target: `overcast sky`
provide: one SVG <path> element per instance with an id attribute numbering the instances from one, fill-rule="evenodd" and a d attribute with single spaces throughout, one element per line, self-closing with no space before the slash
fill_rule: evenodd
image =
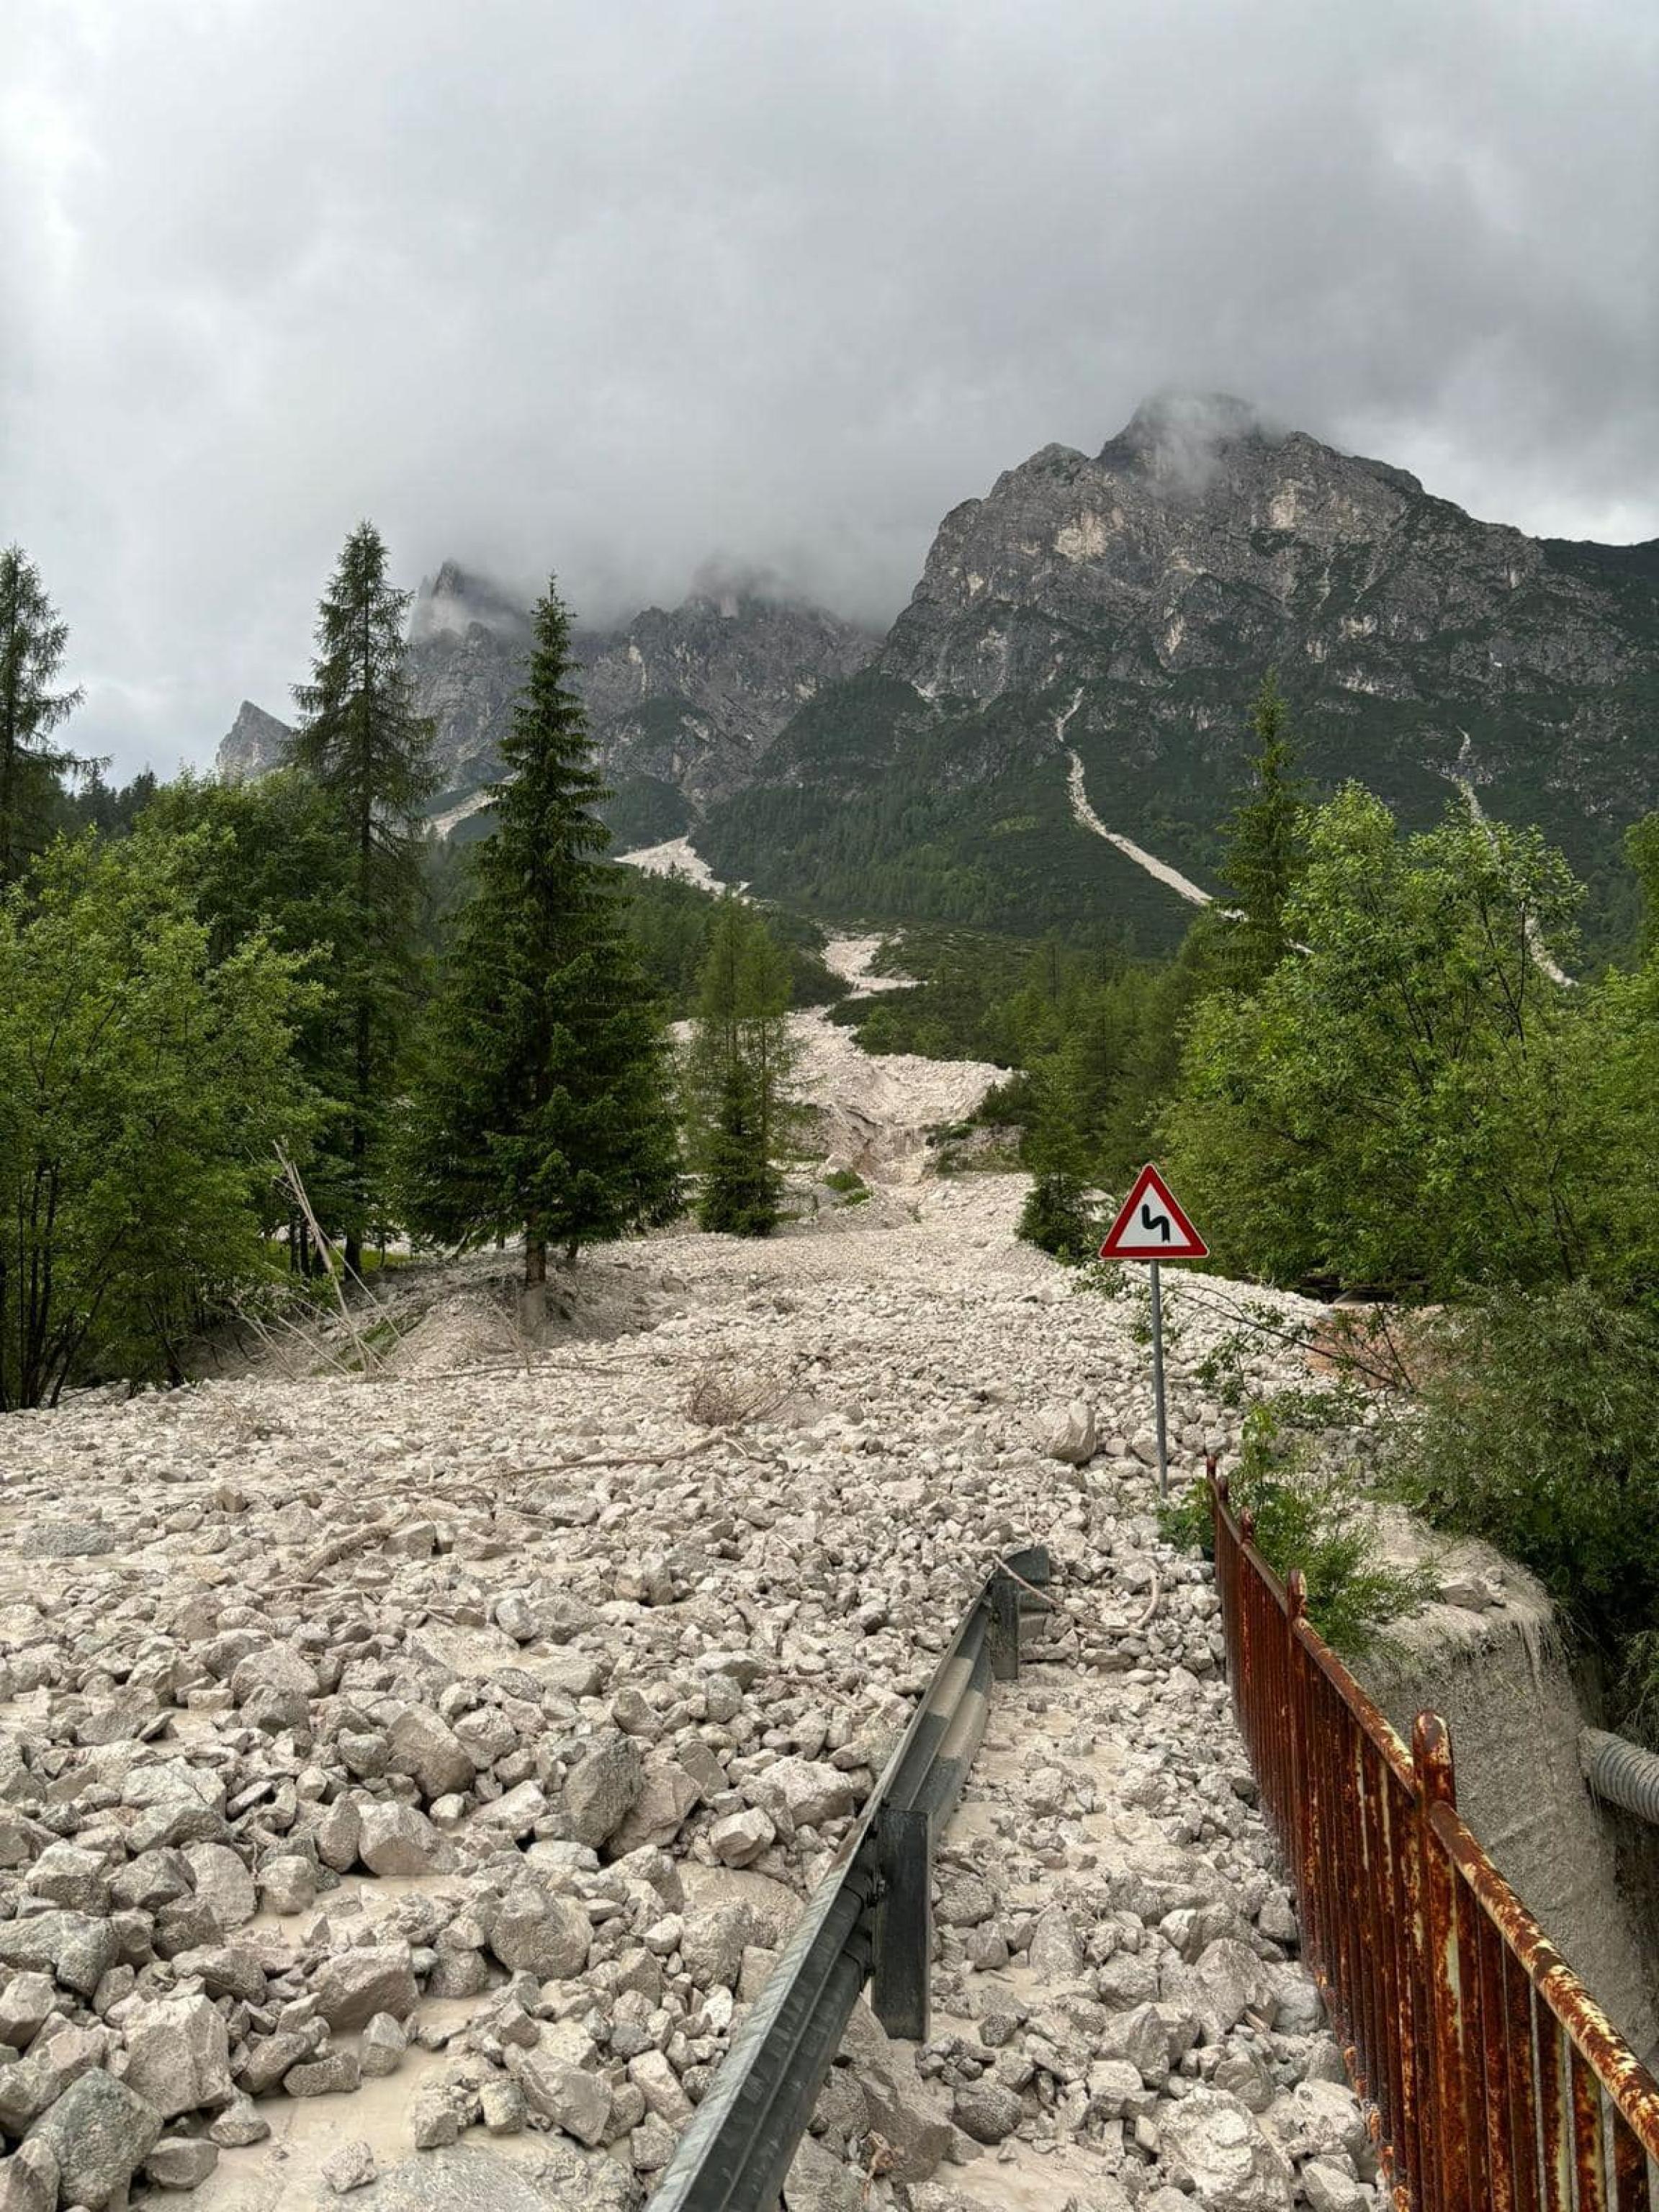
<path id="1" fill-rule="evenodd" d="M 315 601 L 348 527 L 372 516 L 410 585 L 449 555 L 526 583 L 556 567 L 580 619 L 676 600 L 709 558 L 770 569 L 842 611 L 884 624 L 907 598 L 941 514 L 1050 440 L 1095 452 L 1154 388 L 1224 388 L 1341 445 L 1397 462 L 1481 515 L 1547 532 L 1626 539 L 1659 535 L 1659 6 L 1652 0 L 7 0 L 0 99 L 0 538 L 25 545 L 71 629 L 71 671 L 89 695 L 67 735 L 126 772 L 207 758 L 244 694 L 283 714 L 306 666 Z"/>

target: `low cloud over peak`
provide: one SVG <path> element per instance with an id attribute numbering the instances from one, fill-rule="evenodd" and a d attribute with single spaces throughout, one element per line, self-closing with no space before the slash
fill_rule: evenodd
<path id="1" fill-rule="evenodd" d="M 1659 15 L 1643 0 L 1607 0 L 1516 22 L 1495 0 L 1399 0 L 1369 12 L 1298 0 L 1174 0 L 1156 10 L 861 0 L 838 12 L 647 1 L 611 12 L 491 0 L 463 13 L 430 0 L 259 0 L 204 12 L 185 0 L 20 0 L 0 99 L 0 538 L 25 544 L 71 628 L 72 672 L 89 690 L 74 741 L 132 767 L 206 757 L 242 696 L 281 701 L 306 670 L 315 602 L 350 525 L 371 514 L 410 585 L 452 556 L 529 600 L 551 568 L 585 628 L 683 599 L 708 560 L 878 625 L 904 604 L 942 514 L 1051 441 L 1093 453 L 1147 392 L 1242 392 L 1264 419 L 1401 465 L 1482 515 L 1563 535 L 1636 538 L 1658 533 Z M 1161 433 L 1173 467 L 1202 470 L 1212 425 L 1182 399 Z"/>

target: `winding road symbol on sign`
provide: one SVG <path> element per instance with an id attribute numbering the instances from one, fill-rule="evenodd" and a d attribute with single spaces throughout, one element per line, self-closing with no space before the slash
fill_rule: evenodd
<path id="1" fill-rule="evenodd" d="M 1168 1258 L 1206 1258 L 1207 1247 L 1154 1167 L 1149 1164 L 1142 1168 L 1101 1248 L 1102 1261 L 1130 1260 L 1148 1262 L 1158 1486 L 1160 1498 L 1168 1495 L 1168 1468 L 1160 1261 Z"/>
<path id="2" fill-rule="evenodd" d="M 1143 1167 L 1100 1249 L 1102 1260 L 1153 1260 L 1206 1257 L 1208 1249 L 1154 1167 Z"/>

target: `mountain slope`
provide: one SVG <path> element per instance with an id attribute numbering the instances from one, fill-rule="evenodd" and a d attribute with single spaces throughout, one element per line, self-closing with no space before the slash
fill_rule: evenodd
<path id="1" fill-rule="evenodd" d="M 1170 942 L 1188 918 L 1181 896 L 1143 874 L 1132 883 L 1069 805 L 1070 749 L 1080 758 L 1091 805 L 1106 825 L 1202 884 L 1212 883 L 1219 821 L 1248 748 L 1246 708 L 1262 673 L 1276 665 L 1317 781 L 1360 776 L 1416 822 L 1435 817 L 1466 777 L 1492 815 L 1541 823 L 1589 874 L 1610 872 L 1623 826 L 1659 797 L 1659 547 L 1612 548 L 1540 540 L 1472 519 L 1401 471 L 1266 425 L 1237 401 L 1174 399 L 1148 404 L 1097 457 L 1050 446 L 945 518 L 912 599 L 867 672 L 824 691 L 778 738 L 749 788 L 715 806 L 697 842 L 720 874 L 875 919 L 921 915 L 1010 928 L 1078 925 L 1110 915 L 1148 942 Z"/>
<path id="2" fill-rule="evenodd" d="M 673 611 L 647 608 L 619 631 L 577 630 L 572 641 L 599 763 L 617 792 L 609 811 L 620 842 L 643 842 L 680 834 L 708 803 L 727 795 L 752 776 L 775 735 L 823 684 L 854 672 L 878 647 L 876 637 L 816 608 L 747 592 L 695 594 Z M 530 647 L 529 611 L 495 585 L 449 562 L 420 589 L 411 614 L 407 663 L 418 711 L 433 718 L 441 789 L 434 811 L 441 818 L 465 818 L 467 799 L 494 776 Z M 246 702 L 217 757 L 222 775 L 261 774 L 278 759 L 286 726 Z"/>

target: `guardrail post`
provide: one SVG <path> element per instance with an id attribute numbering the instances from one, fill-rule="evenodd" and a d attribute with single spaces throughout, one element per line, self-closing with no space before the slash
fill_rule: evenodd
<path id="1" fill-rule="evenodd" d="M 999 1681 L 1014 1681 L 1019 1675 L 1021 1585 L 1011 1576 L 999 1568 L 988 1585 L 989 1620 L 989 1651 L 993 1680 Z"/>
<path id="2" fill-rule="evenodd" d="M 931 1894 L 931 1814 L 925 1811 L 896 1808 L 884 1802 L 877 1819 L 875 1845 L 880 1888 L 873 1918 L 872 2008 L 888 2035 L 925 2043 L 929 2034 L 933 1921 Z M 1017 1585 L 1002 1577 L 1007 1588 L 1017 1592 Z"/>
<path id="3" fill-rule="evenodd" d="M 1431 1711 L 1419 1712 L 1413 1727 L 1413 1748 L 1427 1958 L 1425 1962 L 1430 2008 L 1435 2092 L 1430 2154 L 1437 2156 L 1440 2177 L 1439 2203 L 1449 2212 L 1468 2212 L 1474 2200 L 1469 2116 L 1469 2086 L 1465 2073 L 1462 1974 L 1458 1941 L 1455 1869 L 1430 1817 L 1437 1805 L 1455 1806 L 1455 1773 L 1449 1738 L 1442 1718 Z"/>

